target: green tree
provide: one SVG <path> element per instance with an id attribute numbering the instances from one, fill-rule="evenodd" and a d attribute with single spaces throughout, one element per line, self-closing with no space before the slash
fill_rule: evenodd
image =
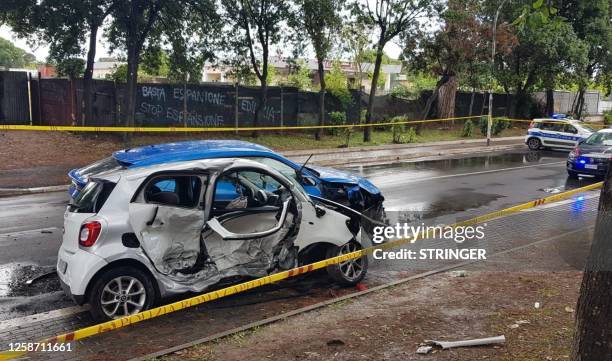
<path id="1" fill-rule="evenodd" d="M 186 80 L 189 75 L 200 81 L 202 64 L 208 59 L 213 57 L 210 40 L 220 26 L 219 19 L 212 0 L 114 0 L 119 2 L 111 11 L 111 21 L 106 35 L 113 49 L 119 49 L 125 52 L 127 60 L 127 71 L 125 105 L 126 124 L 133 127 L 136 103 L 136 90 L 139 66 L 144 52 L 158 52 L 162 45 L 166 45 L 170 50 L 169 54 L 170 66 L 169 76 Z M 198 37 L 193 37 L 193 28 L 198 29 Z M 194 70 L 199 67 L 199 72 Z"/>
<path id="2" fill-rule="evenodd" d="M 556 11 L 552 5 L 546 5 L 546 11 L 536 8 L 533 14 L 524 12 L 526 8 L 533 9 L 532 0 L 527 0 L 513 7 L 509 7 L 502 12 L 502 18 L 508 21 L 513 21 L 517 26 L 517 36 L 518 44 L 509 52 L 496 57 L 495 78 L 508 93 L 514 93 L 513 102 L 510 113 L 511 116 L 530 116 L 529 102 L 531 93 L 539 87 L 547 90 L 548 97 L 547 104 L 548 112 L 552 112 L 553 106 L 553 89 L 564 79 L 568 78 L 584 67 L 584 44 L 576 35 L 568 23 L 555 15 Z M 549 14 L 543 18 L 543 14 Z"/>
<path id="3" fill-rule="evenodd" d="M 317 68 L 320 85 L 319 96 L 319 117 L 318 124 L 321 126 L 325 124 L 325 101 L 326 85 L 324 63 L 332 47 L 334 38 L 338 33 L 341 28 L 342 23 L 340 13 L 346 0 L 296 0 L 296 4 L 298 8 L 297 14 L 293 18 L 296 24 L 295 27 L 298 34 L 305 33 L 308 37 L 311 45 L 314 50 L 317 61 Z M 318 141 L 321 136 L 321 129 L 317 129 L 315 133 L 315 137 Z"/>
<path id="4" fill-rule="evenodd" d="M 85 65 L 85 60 L 78 58 L 69 58 L 61 61 L 56 64 L 56 67 L 58 75 L 67 77 L 71 79 L 75 79 L 83 76 Z"/>
<path id="5" fill-rule="evenodd" d="M 368 63 L 368 53 L 369 39 L 372 32 L 371 26 L 359 21 L 345 21 L 341 33 L 343 48 L 343 52 L 347 53 L 352 61 L 357 73 L 357 79 L 353 86 L 357 89 L 361 90 L 363 85 L 364 69 L 363 70 L 364 63 Z"/>
<path id="6" fill-rule="evenodd" d="M 285 0 L 221 0 L 224 10 L 223 21 L 230 26 L 232 30 L 224 34 L 223 43 L 225 50 L 232 56 L 227 62 L 232 65 L 244 69 L 245 60 L 249 64 L 260 83 L 259 101 L 257 103 L 252 126 L 257 127 L 268 109 L 268 75 L 270 66 L 269 62 L 270 46 L 279 43 L 283 34 L 282 23 L 290 19 L 289 3 Z M 258 135 L 257 131 L 253 131 L 253 137 Z"/>
<path id="7" fill-rule="evenodd" d="M 327 85 L 327 88 L 332 95 L 339 99 L 343 107 L 346 108 L 352 101 L 352 97 L 350 91 L 348 87 L 348 83 L 346 75 L 342 70 L 338 61 L 334 61 L 332 68 L 325 76 L 325 81 Z"/>
<path id="8" fill-rule="evenodd" d="M 577 71 L 578 79 L 578 96 L 574 103 L 574 112 L 579 118 L 584 110 L 584 95 L 591 80 L 602 81 L 605 86 L 607 78 L 609 83 L 609 75 L 612 70 L 612 24 L 610 20 L 612 16 L 612 6 L 609 0 L 569 1 L 559 1 L 555 2 L 559 10 L 559 15 L 566 19 L 573 29 L 575 34 L 585 44 L 586 64 Z"/>
<path id="9" fill-rule="evenodd" d="M 363 2 L 359 1 L 354 2 L 352 8 L 353 13 L 359 21 L 377 29 L 377 39 L 375 47 L 376 55 L 366 116 L 366 123 L 372 123 L 374 100 L 384 52 L 384 47 L 392 40 L 401 35 L 405 38 L 410 38 L 410 34 L 417 33 L 420 26 L 419 19 L 429 13 L 432 9 L 434 0 L 376 0 L 375 2 L 367 1 Z M 371 131 L 370 127 L 364 127 L 364 141 L 369 142 L 371 139 Z"/>
<path id="10" fill-rule="evenodd" d="M 310 90 L 312 86 L 312 81 L 310 75 L 310 70 L 307 64 L 303 59 L 299 59 L 291 70 L 290 74 L 288 75 L 286 85 L 298 88 L 300 90 Z"/>
<path id="11" fill-rule="evenodd" d="M 82 119 L 89 119 L 93 116 L 92 105 L 92 79 L 98 33 L 102 25 L 119 0 L 8 0 L 0 4 L 0 13 L 4 14 L 0 20 L 12 27 L 13 31 L 19 36 L 39 44 L 49 44 L 49 60 L 54 63 L 74 65 L 73 59 L 86 53 L 86 64 L 83 72 L 84 84 L 84 105 L 82 112 Z"/>
<path id="12" fill-rule="evenodd" d="M 411 47 L 407 48 L 404 55 L 414 69 L 427 72 L 434 76 L 438 79 L 431 95 L 427 101 L 422 116 L 423 120 L 428 117 L 433 103 L 437 100 L 437 115 L 441 118 L 454 118 L 456 92 L 459 86 L 459 80 L 466 74 L 477 71 L 481 71 L 486 67 L 480 64 L 487 64 L 488 60 L 490 37 L 490 26 L 479 18 L 481 1 L 477 0 L 449 0 L 446 7 L 440 13 L 440 18 L 442 22 L 440 29 L 423 37 L 419 45 L 420 51 L 415 52 Z M 506 27 L 501 26 L 496 33 L 497 51 L 502 53 L 511 48 L 514 42 L 506 40 L 514 39 L 507 34 Z"/>
<path id="13" fill-rule="evenodd" d="M 35 57 L 22 49 L 16 46 L 10 41 L 0 37 L 0 67 L 9 68 L 21 68 L 35 61 Z"/>

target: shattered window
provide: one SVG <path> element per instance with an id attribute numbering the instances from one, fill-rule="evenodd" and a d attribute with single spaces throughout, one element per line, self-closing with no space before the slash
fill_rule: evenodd
<path id="1" fill-rule="evenodd" d="M 251 207 L 259 207 L 269 205 L 276 205 L 276 201 L 283 193 L 288 191 L 281 183 L 269 175 L 255 171 L 245 170 L 224 174 L 218 179 L 215 186 L 215 192 L 213 209 L 217 210 L 246 208 Z"/>
<path id="2" fill-rule="evenodd" d="M 200 196 L 200 192 L 202 188 L 202 182 L 199 176 L 179 175 L 169 175 L 167 176 L 160 176 L 156 177 L 149 182 L 145 190 L 145 201 L 148 203 L 153 203 L 162 205 L 173 206 L 187 207 L 191 208 L 197 206 Z"/>

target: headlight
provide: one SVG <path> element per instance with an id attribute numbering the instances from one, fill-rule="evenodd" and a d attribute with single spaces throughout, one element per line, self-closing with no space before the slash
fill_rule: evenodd
<path id="1" fill-rule="evenodd" d="M 574 160 L 576 157 L 575 153 L 576 152 L 572 151 L 568 154 L 568 159 L 570 160 Z"/>

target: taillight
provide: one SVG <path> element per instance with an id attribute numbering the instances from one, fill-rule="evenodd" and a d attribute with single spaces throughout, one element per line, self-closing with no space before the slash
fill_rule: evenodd
<path id="1" fill-rule="evenodd" d="M 531 121 L 529 125 L 529 129 L 536 127 L 535 126 L 535 122 L 533 121 Z"/>
<path id="2" fill-rule="evenodd" d="M 83 224 L 81 227 L 79 237 L 79 245 L 86 247 L 90 247 L 94 245 L 100 234 L 101 230 L 101 225 L 98 221 L 93 221 Z"/>

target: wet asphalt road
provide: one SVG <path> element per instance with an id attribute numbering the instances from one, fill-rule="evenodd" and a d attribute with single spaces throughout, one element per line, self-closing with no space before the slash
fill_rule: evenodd
<path id="1" fill-rule="evenodd" d="M 583 181 L 570 181 L 567 177 L 564 164 L 567 154 L 563 152 L 540 152 L 517 151 L 506 154 L 483 154 L 473 157 L 432 161 L 399 163 L 377 166 L 347 168 L 367 177 L 381 189 L 386 199 L 385 206 L 388 212 L 405 211 L 417 213 L 424 219 L 434 218 L 446 222 L 502 208 L 546 196 L 555 191 L 585 185 Z M 67 194 L 63 192 L 4 198 L 0 198 L 0 310 L 7 312 L 1 319 L 17 317 L 9 311 L 19 304 L 19 314 L 44 311 L 73 305 L 58 292 L 43 296 L 38 301 L 26 296 L 45 292 L 51 287 L 45 282 L 35 282 L 31 289 L 15 293 L 14 289 L 27 280 L 53 269 L 60 243 L 63 214 L 67 201 Z M 20 279 L 15 279 L 14 270 L 18 270 Z"/>

